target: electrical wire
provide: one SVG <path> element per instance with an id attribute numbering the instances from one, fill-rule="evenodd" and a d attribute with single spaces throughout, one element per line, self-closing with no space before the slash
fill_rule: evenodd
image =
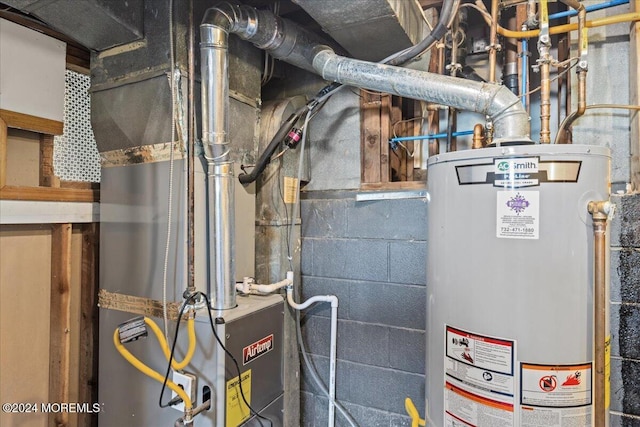
<path id="1" fill-rule="evenodd" d="M 173 177 L 174 171 L 174 137 L 176 126 L 176 99 L 174 75 L 175 73 L 175 53 L 173 33 L 173 0 L 169 0 L 169 24 L 170 56 L 171 65 L 170 74 L 170 84 L 172 108 L 170 138 L 170 157 L 169 174 L 168 197 L 167 228 L 165 250 L 163 266 L 163 322 L 165 339 L 168 339 L 168 324 L 167 301 L 167 282 L 168 270 L 172 220 Z"/>

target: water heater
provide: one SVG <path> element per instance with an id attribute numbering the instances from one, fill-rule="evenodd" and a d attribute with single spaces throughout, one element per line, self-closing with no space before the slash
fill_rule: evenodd
<path id="1" fill-rule="evenodd" d="M 447 153 L 429 160 L 429 193 L 427 285 L 427 311 L 426 406 L 429 426 L 536 427 L 592 426 L 594 358 L 593 325 L 593 237 L 592 220 L 587 208 L 589 201 L 607 200 L 609 196 L 610 153 L 607 148 L 579 145 L 517 145 Z"/>

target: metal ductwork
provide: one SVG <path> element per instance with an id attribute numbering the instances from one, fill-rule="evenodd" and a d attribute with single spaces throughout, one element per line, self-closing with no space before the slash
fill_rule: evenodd
<path id="1" fill-rule="evenodd" d="M 143 38 L 143 30 L 144 0 L 136 0 L 117 1 L 109 0 L 3 0 L 4 3 L 22 11 L 36 16 L 59 31 L 73 38 L 83 45 L 94 50 L 103 50 Z"/>
<path id="2" fill-rule="evenodd" d="M 422 10 L 417 1 L 393 0 L 292 0 L 301 7 L 335 40 L 355 58 L 370 61 L 378 61 L 394 53 L 416 44 L 425 37 L 429 30 L 426 25 Z M 370 48 L 375 45 L 375 49 Z"/>
<path id="3" fill-rule="evenodd" d="M 331 48 L 313 41 L 313 37 L 306 31 L 266 11 L 257 11 L 253 8 L 225 4 L 208 10 L 201 27 L 203 31 L 212 31 L 217 27 L 226 29 L 268 51 L 275 57 L 300 67 L 312 70 L 326 79 L 353 86 L 390 93 L 396 95 L 450 106 L 458 109 L 481 113 L 489 116 L 494 123 L 494 144 L 499 145 L 505 143 L 531 143 L 529 117 L 516 96 L 503 86 L 459 79 L 454 77 L 346 58 L 335 54 Z"/>

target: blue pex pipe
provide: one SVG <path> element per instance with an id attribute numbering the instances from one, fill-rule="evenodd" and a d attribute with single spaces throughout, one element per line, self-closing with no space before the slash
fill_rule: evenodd
<path id="1" fill-rule="evenodd" d="M 590 12 L 604 9 L 624 4 L 628 4 L 630 0 L 614 0 L 599 4 L 588 6 L 585 7 L 586 12 Z M 563 18 L 577 15 L 577 11 L 572 9 L 570 10 L 549 15 L 549 20 Z"/>
<path id="2" fill-rule="evenodd" d="M 420 140 L 424 140 L 442 138 L 446 138 L 448 133 L 439 133 L 441 134 L 421 135 L 417 136 L 397 137 L 391 138 L 389 141 L 390 143 L 407 141 Z M 472 135 L 474 130 L 469 130 L 467 131 L 461 131 L 453 132 L 452 135 L 454 137 L 459 136 Z"/>

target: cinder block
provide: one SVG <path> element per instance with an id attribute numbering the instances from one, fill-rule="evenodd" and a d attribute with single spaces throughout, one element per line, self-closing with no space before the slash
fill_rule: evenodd
<path id="1" fill-rule="evenodd" d="M 316 239 L 313 244 L 313 276 L 329 277 L 360 280 L 387 281 L 388 277 L 388 242 L 372 240 Z"/>
<path id="2" fill-rule="evenodd" d="M 425 329 L 426 288 L 422 286 L 388 284 L 359 282 L 352 284 L 350 291 L 350 319 L 359 321 L 413 329 Z"/>
<path id="3" fill-rule="evenodd" d="M 623 412 L 623 403 L 625 392 L 624 385 L 622 379 L 622 359 L 619 357 L 611 357 L 610 366 L 611 372 L 610 386 L 611 394 L 610 411 Z"/>
<path id="4" fill-rule="evenodd" d="M 427 237 L 427 204 L 425 199 L 400 199 L 396 200 L 365 201 L 361 202 L 352 201 L 347 207 L 347 237 L 411 240 L 419 240 L 426 241 Z"/>
<path id="5" fill-rule="evenodd" d="M 424 377 L 421 375 L 405 373 L 400 371 L 352 363 L 348 363 L 350 371 L 350 401 L 357 404 L 400 414 L 404 413 L 404 400 L 408 396 L 415 402 L 424 402 Z"/>
<path id="6" fill-rule="evenodd" d="M 358 426 L 388 427 L 390 422 L 390 414 L 387 412 L 361 406 L 343 400 L 340 403 Z M 316 412 L 315 423 L 316 426 L 324 426 L 328 425 L 328 399 L 324 398 L 317 398 L 315 412 Z M 351 424 L 336 410 L 335 426 L 339 427 L 351 427 Z"/>
<path id="7" fill-rule="evenodd" d="M 390 275 L 389 281 L 395 283 L 407 283 L 421 285 L 426 285 L 426 265 L 427 243 L 414 241 L 415 242 L 390 242 L 389 247 L 390 259 L 389 263 Z"/>
<path id="8" fill-rule="evenodd" d="M 300 394 L 301 400 L 301 427 L 314 427 L 315 410 L 316 400 L 316 396 L 311 393 L 302 391 Z"/>
<path id="9" fill-rule="evenodd" d="M 412 427 L 412 421 L 410 417 L 406 415 L 400 415 L 392 414 L 390 418 L 390 427 Z M 422 411 L 419 409 L 425 404 L 418 402 L 414 402 L 422 418 L 423 416 Z"/>
<path id="10" fill-rule="evenodd" d="M 335 295 L 338 299 L 338 319 L 349 319 L 349 309 L 350 303 L 349 298 L 351 281 L 347 280 L 315 277 L 303 277 L 302 286 L 302 298 L 305 300 L 313 296 L 320 295 Z M 328 317 L 332 314 L 330 304 L 316 304 L 312 310 L 314 315 Z"/>
<path id="11" fill-rule="evenodd" d="M 305 237 L 346 237 L 346 212 L 347 200 L 341 199 L 335 199 L 319 200 L 301 200 L 302 235 Z"/>
<path id="12" fill-rule="evenodd" d="M 612 262 L 612 288 L 619 286 L 621 302 L 634 303 L 640 303 L 640 250 L 636 249 L 624 249 L 619 251 L 615 251 L 614 254 L 619 256 L 616 262 Z M 619 284 L 615 284 L 619 279 Z"/>
<path id="13" fill-rule="evenodd" d="M 336 399 L 350 401 L 351 363 L 338 360 L 336 368 Z M 302 355 L 300 355 L 301 363 L 301 390 L 312 393 L 317 396 L 323 396 L 325 395 L 318 387 L 311 376 L 307 367 L 303 360 Z M 325 387 L 329 386 L 329 358 L 323 356 L 309 355 L 310 360 Z"/>
<path id="14" fill-rule="evenodd" d="M 425 371 L 425 356 L 426 348 L 424 331 L 398 328 L 389 328 L 389 347 L 390 367 L 396 369 L 424 375 Z"/>
<path id="15" fill-rule="evenodd" d="M 338 353 L 340 358 L 346 360 L 359 363 L 384 367 L 389 367 L 390 360 L 389 353 L 390 342 L 389 341 L 389 327 L 350 321 L 339 322 L 338 329 L 339 327 Z"/>
<path id="16" fill-rule="evenodd" d="M 610 228 L 611 236 L 611 242 L 612 246 L 617 246 L 631 248 L 640 248 L 640 193 L 617 195 L 612 195 L 611 200 L 617 205 L 616 214 Z"/>
<path id="17" fill-rule="evenodd" d="M 640 416 L 640 361 L 634 360 L 622 359 L 621 364 L 621 374 L 624 391 L 624 396 L 622 402 L 622 413 L 635 416 Z"/>
<path id="18" fill-rule="evenodd" d="M 640 305 L 622 303 L 619 308 L 619 351 L 621 357 L 636 360 L 640 360 Z M 639 400 L 640 398 L 640 368 L 639 370 L 636 384 Z"/>
<path id="19" fill-rule="evenodd" d="M 301 259 L 301 275 L 312 275 L 313 271 L 313 239 L 303 238 L 301 242 L 301 253 L 300 257 Z"/>
<path id="20" fill-rule="evenodd" d="M 330 320 L 329 318 L 310 315 L 305 315 L 301 322 L 302 324 L 302 334 L 305 341 L 307 351 L 314 355 L 329 356 L 330 344 Z M 338 327 L 340 330 L 340 325 Z"/>

